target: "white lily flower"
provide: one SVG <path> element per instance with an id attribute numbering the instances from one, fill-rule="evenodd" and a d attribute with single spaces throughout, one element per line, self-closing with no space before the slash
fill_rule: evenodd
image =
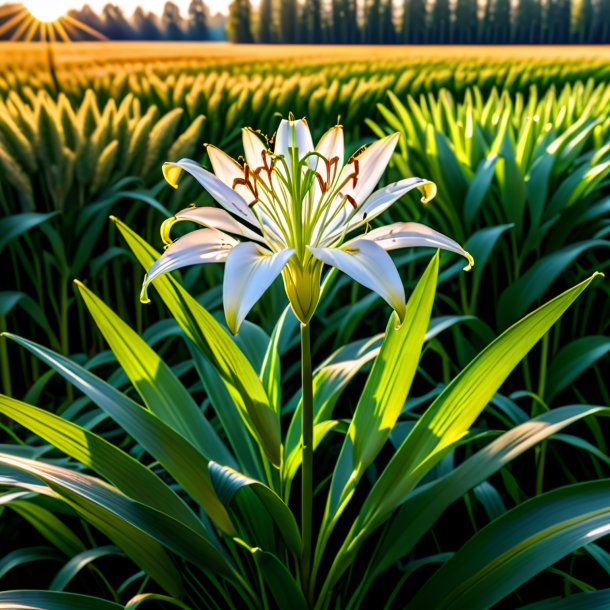
<path id="1" fill-rule="evenodd" d="M 412 222 L 396 223 L 369 231 L 345 241 L 347 235 L 367 224 L 410 190 L 417 188 L 423 192 L 422 202 L 427 203 L 437 193 L 435 184 L 422 178 L 409 178 L 373 191 L 391 158 L 399 137 L 398 133 L 382 138 L 344 161 L 343 128 L 338 125 L 325 132 L 315 148 L 306 120 L 281 120 L 275 139 L 274 151 L 251 129 L 242 130 L 245 161 L 243 166 L 214 146 L 207 147 L 214 174 L 189 159 L 163 165 L 165 179 L 175 188 L 182 171 L 189 172 L 222 207 L 194 207 L 183 210 L 162 224 L 161 235 L 168 248 L 149 270 L 142 291 L 142 301 L 147 302 L 146 287 L 161 274 L 195 263 L 226 262 L 223 288 L 225 315 L 230 330 L 235 334 L 250 310 L 275 279 L 281 274 L 292 309 L 299 320 L 305 324 L 311 319 L 319 300 L 323 264 L 336 267 L 386 300 L 402 320 L 405 308 L 405 292 L 397 270 L 387 251 L 398 248 L 420 246 L 439 248 L 458 253 L 467 259 L 466 271 L 473 265 L 473 259 L 458 243 L 426 226 Z M 206 227 L 172 242 L 169 235 L 173 223 L 188 220 Z"/>

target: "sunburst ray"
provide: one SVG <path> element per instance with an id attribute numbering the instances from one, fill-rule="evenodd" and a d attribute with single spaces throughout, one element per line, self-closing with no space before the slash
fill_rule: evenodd
<path id="1" fill-rule="evenodd" d="M 82 39 L 84 34 L 100 40 L 107 40 L 107 37 L 97 30 L 69 14 L 61 15 L 55 19 L 49 20 L 36 15 L 36 10 L 31 10 L 21 4 L 0 6 L 0 18 L 8 19 L 0 25 L 0 37 L 12 32 L 10 39 L 16 41 L 21 40 L 28 42 L 38 39 L 42 42 L 54 43 L 59 42 L 70 42 L 74 40 Z"/>
<path id="2" fill-rule="evenodd" d="M 70 15 L 66 15 L 62 18 L 62 22 L 65 24 L 66 21 L 70 23 L 74 26 L 95 37 L 101 40 L 107 40 L 107 37 L 98 31 L 84 23 L 76 19 Z"/>
<path id="3" fill-rule="evenodd" d="M 20 24 L 22 20 L 26 19 L 30 14 L 26 9 L 22 9 L 16 14 L 10 18 L 10 19 L 0 26 L 0 36 L 4 34 Z"/>
<path id="4" fill-rule="evenodd" d="M 10 40 L 20 40 L 27 28 L 31 26 L 32 23 L 36 23 L 34 18 L 30 13 L 26 17 L 12 35 Z"/>

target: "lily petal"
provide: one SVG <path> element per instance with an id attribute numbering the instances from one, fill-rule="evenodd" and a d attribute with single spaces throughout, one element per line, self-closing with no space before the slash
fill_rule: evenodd
<path id="1" fill-rule="evenodd" d="M 292 176 L 292 166 L 290 152 L 289 148 L 294 148 L 298 149 L 298 159 L 301 159 L 314 150 L 312 137 L 309 128 L 304 118 L 296 121 L 282 120 L 276 134 L 275 147 L 274 149 L 275 155 L 282 155 L 288 168 L 289 175 Z M 309 165 L 315 167 L 315 158 L 311 158 Z"/>
<path id="2" fill-rule="evenodd" d="M 358 207 L 367 199 L 379 181 L 387 166 L 390 160 L 401 133 L 394 133 L 375 142 L 368 147 L 360 154 L 355 157 L 358 165 L 357 179 L 355 186 L 351 180 L 342 191 L 343 195 L 352 197 Z M 355 171 L 356 163 L 353 161 L 345 166 L 343 176 L 346 177 Z"/>
<path id="3" fill-rule="evenodd" d="M 242 138 L 245 158 L 249 166 L 253 169 L 263 166 L 263 151 L 267 150 L 267 146 L 259 136 L 251 129 L 247 128 L 242 128 Z"/>
<path id="4" fill-rule="evenodd" d="M 177 240 L 165 250 L 163 254 L 150 268 L 145 278 L 140 298 L 143 303 L 149 302 L 147 295 L 147 287 L 154 279 L 165 273 L 187 266 L 200 263 L 210 263 L 225 262 L 229 253 L 239 242 L 230 236 L 215 229 L 201 229 L 189 233 Z"/>
<path id="5" fill-rule="evenodd" d="M 210 195 L 228 211 L 238 216 L 256 226 L 258 226 L 258 222 L 255 215 L 250 209 L 247 202 L 243 197 L 212 173 L 206 170 L 197 163 L 188 159 L 183 159 L 177 162 L 167 162 L 163 164 L 163 174 L 169 184 L 176 188 L 182 170 L 184 170 L 197 180 Z"/>
<path id="6" fill-rule="evenodd" d="M 344 165 L 344 136 L 343 127 L 340 125 L 336 125 L 327 131 L 320 139 L 315 149 L 319 153 L 325 157 L 329 161 L 338 156 L 338 170 Z M 321 167 L 318 164 L 318 169 Z"/>
<path id="7" fill-rule="evenodd" d="M 251 204 L 255 198 L 251 191 L 244 184 L 238 184 L 234 186 L 236 180 L 240 179 L 244 179 L 244 168 L 236 161 L 220 149 L 212 145 L 207 145 L 207 150 L 214 173 L 225 185 L 234 190 L 242 196 L 247 203 Z"/>
<path id="8" fill-rule="evenodd" d="M 422 203 L 428 203 L 436 194 L 437 189 L 435 183 L 428 180 L 416 177 L 412 177 L 399 181 L 377 190 L 371 195 L 367 199 L 355 212 L 349 223 L 348 231 L 362 224 L 371 220 L 383 212 L 404 195 L 415 188 L 421 189 L 424 194 L 421 199 Z"/>
<path id="9" fill-rule="evenodd" d="M 285 249 L 275 254 L 251 242 L 242 242 L 233 248 L 227 258 L 223 286 L 223 297 L 226 321 L 228 326 L 232 333 L 237 333 L 241 324 L 250 310 L 277 277 L 295 251 L 294 249 Z"/>
<path id="10" fill-rule="evenodd" d="M 232 234 L 241 236 L 255 241 L 264 242 L 263 236 L 253 231 L 238 221 L 225 210 L 220 208 L 215 208 L 207 206 L 187 208 L 179 212 L 171 219 L 162 225 L 162 239 L 167 243 L 169 240 L 169 229 L 175 222 L 188 220 L 212 229 L 217 229 Z"/>
<path id="11" fill-rule="evenodd" d="M 391 258 L 384 249 L 373 241 L 362 239 L 356 239 L 344 245 L 340 248 L 318 248 L 308 247 L 311 253 L 319 260 L 342 271 L 364 286 L 376 292 L 394 308 L 402 321 L 405 311 L 405 294 L 403 285 L 395 265 Z"/>
<path id="12" fill-rule="evenodd" d="M 474 258 L 454 240 L 420 223 L 408 222 L 397 222 L 371 231 L 364 235 L 359 236 L 345 245 L 359 243 L 363 240 L 371 241 L 387 251 L 407 247 L 427 247 L 438 248 L 454 252 L 466 258 L 468 263 L 464 270 L 469 271 L 474 264 Z"/>

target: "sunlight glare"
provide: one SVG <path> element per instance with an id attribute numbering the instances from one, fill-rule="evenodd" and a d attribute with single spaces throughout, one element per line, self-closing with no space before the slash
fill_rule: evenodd
<path id="1" fill-rule="evenodd" d="M 34 18 L 41 22 L 50 23 L 55 21 L 66 14 L 73 6 L 73 2 L 69 0 L 23 0 L 22 3 L 24 6 Z"/>

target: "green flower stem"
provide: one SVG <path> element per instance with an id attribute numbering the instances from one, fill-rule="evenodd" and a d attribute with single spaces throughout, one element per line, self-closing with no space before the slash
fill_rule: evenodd
<path id="1" fill-rule="evenodd" d="M 312 532 L 313 480 L 313 399 L 310 324 L 301 324 L 301 370 L 302 392 L 302 506 L 301 517 L 303 548 L 301 565 L 302 581 L 303 590 L 307 592 L 311 566 Z"/>

